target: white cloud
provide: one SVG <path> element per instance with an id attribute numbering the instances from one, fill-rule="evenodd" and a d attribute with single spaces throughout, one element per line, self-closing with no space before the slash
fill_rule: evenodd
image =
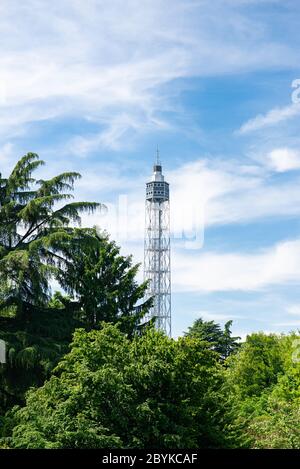
<path id="1" fill-rule="evenodd" d="M 235 319 L 240 319 L 244 317 L 240 315 L 239 315 L 223 313 L 219 313 L 212 311 L 201 310 L 196 313 L 193 313 L 194 319 L 201 318 L 207 321 L 212 321 L 210 320 L 224 322 Z"/>
<path id="2" fill-rule="evenodd" d="M 300 320 L 286 320 L 288 321 L 278 322 L 280 323 L 275 323 L 275 326 L 286 327 L 294 327 L 300 326 Z"/>
<path id="3" fill-rule="evenodd" d="M 88 168 L 81 171 L 82 178 L 76 182 L 76 192 L 78 199 L 86 198 L 88 193 L 92 196 L 100 193 L 105 197 L 107 193 L 113 192 L 118 194 L 122 191 L 128 193 L 133 189 L 132 179 L 123 175 L 122 173 L 122 168 L 107 163 L 102 166 L 95 166 L 92 170 Z M 140 182 L 140 187 L 143 188 L 145 181 L 139 180 L 137 186 Z"/>
<path id="4" fill-rule="evenodd" d="M 130 132 L 136 133 L 167 125 L 160 117 L 161 111 L 173 109 L 172 101 L 163 85 L 178 78 L 250 71 L 274 66 L 293 67 L 299 57 L 288 41 L 279 43 L 275 41 L 266 25 L 268 18 L 263 16 L 259 22 L 257 16 L 243 10 L 244 1 L 218 1 L 217 6 L 206 0 L 201 2 L 173 0 L 127 0 L 125 4 L 122 0 L 103 1 L 99 0 L 58 0 L 46 3 L 39 0 L 29 0 L 21 4 L 16 0 L 2 0 L 1 5 L 0 27 L 1 41 L 1 91 L 0 127 L 2 137 L 19 134 L 31 124 L 50 119 L 80 117 L 88 122 L 92 121 L 98 125 L 94 135 L 86 135 L 85 131 L 72 141 L 74 153 L 86 153 L 98 146 L 119 148 Z"/>
<path id="5" fill-rule="evenodd" d="M 236 161 L 232 160 L 224 161 L 203 159 L 185 165 L 167 174 L 171 185 L 173 220 L 174 227 L 184 228 L 190 222 L 194 222 L 194 228 L 198 216 L 203 210 L 203 220 L 204 228 L 214 225 L 223 225 L 235 223 L 248 223 L 268 217 L 284 217 L 300 214 L 300 191 L 299 178 L 295 178 L 287 182 L 279 180 L 268 180 L 263 167 L 256 165 L 241 165 Z"/>
<path id="6" fill-rule="evenodd" d="M 295 150 L 290 148 L 276 148 L 270 152 L 267 156 L 267 164 L 273 169 L 278 172 L 283 172 L 300 168 L 300 151 Z"/>
<path id="7" fill-rule="evenodd" d="M 298 316 L 300 317 L 300 304 L 296 304 L 292 305 L 289 305 L 286 309 L 287 313 L 291 315 Z"/>
<path id="8" fill-rule="evenodd" d="M 236 161 L 224 161 L 202 159 L 181 166 L 175 170 L 167 171 L 167 180 L 170 184 L 171 194 L 171 226 L 175 245 L 193 248 L 200 248 L 205 240 L 205 229 L 211 226 L 219 226 L 231 224 L 250 223 L 269 217 L 284 218 L 288 216 L 300 216 L 300 184 L 298 176 L 288 182 L 277 180 L 265 180 L 265 172 L 261 166 L 249 166 L 249 172 L 245 165 L 240 166 Z M 104 227 L 121 243 L 142 240 L 144 235 L 144 194 L 145 182 L 150 175 L 142 174 L 131 176 L 124 176 L 121 169 L 112 165 L 102 169 L 94 168 L 94 172 L 84 171 L 82 180 L 78 184 L 77 198 L 86 198 L 88 193 L 90 200 L 101 191 L 101 202 L 109 201 L 109 210 L 104 218 L 98 214 L 88 218 L 86 223 L 94 223 Z M 112 191 L 116 194 L 112 200 Z"/>
<path id="9" fill-rule="evenodd" d="M 257 254 L 231 253 L 205 252 L 192 255 L 186 251 L 184 252 L 175 252 L 173 256 L 173 280 L 174 290 L 179 291 L 192 291 L 207 292 L 230 291 L 252 291 L 261 289 L 270 285 L 293 283 L 300 284 L 300 240 L 282 242 Z"/>
<path id="10" fill-rule="evenodd" d="M 0 174 L 2 174 L 6 178 L 7 174 L 12 168 L 15 161 L 15 157 L 14 152 L 15 148 L 14 146 L 11 142 L 7 142 L 0 147 Z"/>
<path id="11" fill-rule="evenodd" d="M 254 194 L 260 183 L 260 177 L 252 175 L 253 171 L 248 174 L 244 167 L 239 173 L 239 168 L 235 163 L 213 162 L 204 159 L 183 165 L 177 169 L 167 172 L 167 179 L 171 188 L 171 227 L 173 235 L 180 244 L 184 240 L 192 247 L 201 247 L 205 227 L 219 223 L 238 222 L 239 218 L 247 216 L 242 207 L 238 207 L 232 217 L 233 209 L 229 209 L 239 195 L 243 194 L 247 190 Z M 100 168 L 92 174 L 87 171 L 83 173 L 83 178 L 77 185 L 80 192 L 76 197 L 81 197 L 81 192 L 86 193 L 94 189 L 96 193 L 101 190 L 105 202 L 107 194 L 117 190 L 118 194 L 114 200 L 110 200 L 109 209 L 104 218 L 96 214 L 93 218 L 93 223 L 103 226 L 120 242 L 142 240 L 144 235 L 144 202 L 145 182 L 150 175 L 142 174 L 134 177 L 134 184 L 131 176 L 124 177 L 118 167 Z M 226 196 L 232 196 L 232 200 L 227 200 Z M 120 217 L 124 220 L 120 224 Z M 192 242 L 196 236 L 196 243 Z M 252 210 L 253 216 L 256 210 Z M 92 219 L 88 218 L 90 224 Z"/>
<path id="12" fill-rule="evenodd" d="M 240 134 L 244 134 L 262 129 L 266 127 L 273 126 L 279 123 L 292 118 L 296 116 L 300 115 L 300 104 L 292 104 L 286 107 L 276 108 L 271 110 L 265 114 L 266 115 L 261 114 L 249 120 L 240 127 L 239 131 Z"/>
<path id="13" fill-rule="evenodd" d="M 250 222 L 269 216 L 283 217 L 298 214 L 300 210 L 300 187 L 298 178 L 288 183 L 275 182 L 267 184 L 257 171 L 246 171 L 244 166 L 240 167 L 234 162 L 211 162 L 207 160 L 200 160 L 185 165 L 168 173 L 168 180 L 171 184 L 171 214 L 173 233 L 178 238 L 173 240 L 172 261 L 174 291 L 185 291 L 215 292 L 222 291 L 255 291 L 271 285 L 285 284 L 291 282 L 300 283 L 300 240 L 284 241 L 278 244 L 252 254 L 240 252 L 207 251 L 205 245 L 191 246 L 195 249 L 183 249 L 185 242 L 184 236 L 194 231 L 204 229 L 211 225 Z M 128 188 L 127 196 L 109 204 L 106 219 L 96 215 L 92 218 L 93 222 L 108 230 L 123 247 L 123 252 L 134 253 L 136 261 L 143 261 L 144 211 L 144 183 L 146 178 L 142 174 L 132 187 L 130 178 L 124 180 L 121 185 Z M 195 225 L 195 214 L 200 212 L 204 206 L 204 225 Z M 109 172 L 104 178 L 106 186 L 110 187 Z M 118 175 L 112 179 L 112 184 L 118 185 Z M 84 222 L 90 224 L 92 219 L 88 217 Z M 92 187 L 93 178 L 87 184 Z"/>

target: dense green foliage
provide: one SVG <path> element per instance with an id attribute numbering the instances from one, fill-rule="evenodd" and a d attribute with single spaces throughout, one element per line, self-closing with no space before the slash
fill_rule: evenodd
<path id="1" fill-rule="evenodd" d="M 50 295 L 49 284 L 50 278 L 61 270 L 67 260 L 59 255 L 59 248 L 61 241 L 65 241 L 71 238 L 74 231 L 69 227 L 70 223 L 79 221 L 81 212 L 95 210 L 99 204 L 84 202 L 73 202 L 57 207 L 57 205 L 72 197 L 70 192 L 76 179 L 80 177 L 79 173 L 71 172 L 61 174 L 49 180 L 35 180 L 31 174 L 43 164 L 37 154 L 29 153 L 19 160 L 8 179 L 0 178 L 0 238 L 1 308 L 13 308 L 17 316 L 26 319 L 31 312 L 31 305 L 40 306 L 45 306 Z"/>
<path id="2" fill-rule="evenodd" d="M 80 222 L 80 212 L 95 210 L 100 204 L 84 202 L 75 202 L 62 205 L 63 201 L 71 198 L 70 192 L 76 179 L 81 176 L 77 173 L 65 173 L 48 180 L 35 180 L 31 174 L 43 164 L 36 154 L 30 153 L 21 159 L 7 179 L 0 178 L 0 338 L 7 343 L 7 364 L 0 367 L 0 413 L 14 404 L 24 402 L 24 392 L 32 385 L 41 386 L 62 356 L 66 353 L 75 327 L 93 328 L 102 320 L 120 323 L 121 329 L 131 334 L 138 329 L 139 320 L 149 308 L 149 301 L 136 308 L 136 304 L 142 300 L 146 286 L 137 284 L 135 277 L 138 266 L 133 265 L 130 257 L 120 256 L 118 247 L 104 234 L 100 234 L 93 228 L 75 228 L 73 222 Z M 52 298 L 50 284 L 55 279 L 69 296 L 64 296 L 58 293 Z"/>
<path id="3" fill-rule="evenodd" d="M 300 386 L 299 335 L 292 333 L 286 336 L 269 335 L 258 333 L 248 336 L 239 353 L 230 357 L 228 362 L 229 366 L 226 371 L 229 386 L 238 418 L 244 423 L 244 428 L 249 440 L 250 446 L 254 448 L 300 448 L 300 427 L 299 423 L 300 411 Z"/>
<path id="4" fill-rule="evenodd" d="M 130 340 L 116 326 L 104 325 L 102 330 L 88 332 L 80 329 L 75 333 L 71 351 L 59 364 L 50 380 L 41 388 L 28 394 L 26 408 L 12 410 L 6 426 L 13 427 L 12 436 L 4 440 L 10 447 L 28 448 L 127 447 L 155 448 L 208 447 L 227 446 L 232 436 L 231 421 L 225 389 L 224 374 L 215 353 L 210 351 L 199 339 L 183 338 L 175 341 L 150 327 L 141 337 L 137 336 Z"/>
<path id="5" fill-rule="evenodd" d="M 60 284 L 71 297 L 73 310 L 77 310 L 84 323 L 89 327 L 93 327 L 101 321 L 114 322 L 118 321 L 121 325 L 121 329 L 130 334 L 138 329 L 140 320 L 148 310 L 151 302 L 147 301 L 140 304 L 140 308 L 136 308 L 136 304 L 143 298 L 146 286 L 145 284 L 138 285 L 135 279 L 139 265 L 132 265 L 132 258 L 121 256 L 119 247 L 104 234 L 99 235 L 94 229 L 89 231 L 89 235 L 92 240 L 88 245 L 78 243 L 76 238 L 60 244 L 60 251 L 63 256 L 68 259 L 68 267 L 63 271 L 59 272 L 58 279 Z M 85 238 L 87 230 L 77 230 L 80 237 Z M 68 304 L 65 299 L 64 304 Z"/>
<path id="6" fill-rule="evenodd" d="M 229 355 L 237 351 L 240 345 L 238 341 L 241 337 L 232 337 L 230 328 L 232 324 L 232 320 L 227 322 L 224 327 L 224 332 L 219 325 L 213 321 L 204 321 L 201 317 L 194 322 L 194 324 L 187 330 L 189 331 L 185 334 L 191 337 L 195 337 L 207 342 L 207 346 L 211 349 L 218 353 L 221 359 L 223 360 L 229 357 Z"/>
<path id="7" fill-rule="evenodd" d="M 190 336 L 173 340 L 150 327 L 138 335 L 131 337 L 120 331 L 120 325 L 102 324 L 101 329 L 88 332 L 80 328 L 75 333 L 71 350 L 59 363 L 50 379 L 41 387 L 27 392 L 26 407 L 15 407 L 8 412 L 3 422 L 1 446 L 15 448 L 98 448 L 106 447 L 175 448 L 185 447 L 212 448 L 240 447 L 263 448 L 300 448 L 299 414 L 300 392 L 300 370 L 296 348 L 300 340 L 296 333 L 285 336 L 267 335 L 262 333 L 250 335 L 237 352 L 232 354 L 224 365 L 217 353 L 209 349 L 207 342 Z"/>

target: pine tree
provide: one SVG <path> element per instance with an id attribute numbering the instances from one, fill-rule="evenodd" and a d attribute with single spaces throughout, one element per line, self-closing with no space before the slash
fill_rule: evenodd
<path id="1" fill-rule="evenodd" d="M 49 279 L 63 267 L 64 259 L 57 254 L 59 242 L 72 238 L 73 229 L 69 227 L 71 222 L 80 222 L 80 214 L 84 211 L 92 212 L 101 204 L 85 202 L 72 202 L 56 209 L 56 204 L 70 199 L 74 182 L 81 176 L 75 172 L 67 172 L 59 175 L 49 180 L 35 180 L 31 174 L 44 163 L 37 154 L 28 153 L 17 163 L 10 176 L 6 179 L 0 178 L 0 262 L 1 282 L 6 288 L 1 290 L 1 299 L 0 308 L 13 307 L 18 317 L 23 317 L 29 314 L 32 306 L 44 306 L 49 299 Z"/>
<path id="2" fill-rule="evenodd" d="M 72 299 L 73 308 L 75 308 L 86 325 L 91 328 L 95 327 L 101 321 L 114 323 L 119 322 L 121 330 L 129 334 L 138 329 L 142 318 L 148 310 L 152 300 L 142 301 L 147 287 L 146 283 L 138 284 L 135 279 L 140 264 L 133 265 L 131 256 L 120 256 L 120 249 L 115 242 L 111 241 L 106 233 L 100 233 L 94 228 L 83 230 L 75 230 L 75 234 L 70 242 L 62 243 L 60 249 L 63 256 L 67 261 L 67 268 L 58 274 L 58 280 L 63 289 L 69 294 Z M 90 243 L 80 243 L 88 234 Z"/>
<path id="3" fill-rule="evenodd" d="M 85 211 L 92 212 L 102 205 L 98 203 L 82 202 L 69 202 L 74 182 L 81 176 L 75 172 L 67 172 L 48 180 L 35 180 L 32 175 L 43 163 L 35 153 L 29 153 L 19 161 L 7 179 L 0 177 L 0 338 L 7 343 L 7 364 L 0 367 L 0 411 L 23 401 L 25 391 L 31 386 L 40 386 L 67 349 L 76 327 L 91 329 L 101 320 L 120 323 L 124 331 L 132 333 L 137 329 L 141 316 L 147 311 L 149 300 L 136 308 L 136 303 L 143 299 L 146 284 L 138 285 L 134 279 L 138 266 L 133 266 L 131 258 L 120 256 L 118 247 L 106 237 L 98 235 L 94 228 L 76 228 L 73 223 L 80 224 L 80 214 Z M 51 297 L 51 279 L 58 281 L 69 297 L 59 293 Z"/>
<path id="4" fill-rule="evenodd" d="M 188 328 L 186 335 L 193 337 L 198 338 L 208 343 L 208 347 L 210 348 L 219 354 L 221 359 L 224 360 L 229 357 L 230 354 L 237 351 L 241 344 L 237 341 L 241 338 L 239 337 L 232 337 L 230 327 L 231 329 L 232 321 L 225 322 L 224 331 L 220 328 L 222 327 L 214 321 L 205 321 L 201 318 L 198 318 L 191 327 Z"/>

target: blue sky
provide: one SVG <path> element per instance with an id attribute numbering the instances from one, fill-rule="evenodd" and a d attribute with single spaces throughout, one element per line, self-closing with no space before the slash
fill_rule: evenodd
<path id="1" fill-rule="evenodd" d="M 223 324 L 229 319 L 234 319 L 234 333 L 244 336 L 254 330 L 285 332 L 300 327 L 300 107 L 297 100 L 300 74 L 300 3 L 294 0 L 99 0 L 31 0 L 21 3 L 16 0 L 3 0 L 0 5 L 1 59 L 0 90 L 0 165 L 3 175 L 8 172 L 19 157 L 28 151 L 37 152 L 48 163 L 41 171 L 45 177 L 73 168 L 84 175 L 76 188 L 75 198 L 105 202 L 109 211 L 84 218 L 83 224 L 96 224 L 108 230 L 121 246 L 123 253 L 132 253 L 137 263 L 143 260 L 144 182 L 149 178 L 157 144 L 160 150 L 165 176 L 171 185 L 173 322 L 173 335 L 179 335 L 197 318 L 214 319 Z"/>

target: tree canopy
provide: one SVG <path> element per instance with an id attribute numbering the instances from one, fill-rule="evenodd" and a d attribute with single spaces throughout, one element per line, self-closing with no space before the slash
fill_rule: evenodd
<path id="1" fill-rule="evenodd" d="M 141 335 L 130 339 L 120 331 L 117 325 L 103 324 L 102 329 L 87 332 L 82 329 L 75 332 L 70 353 L 63 358 L 54 371 L 54 375 L 41 388 L 28 392 L 25 408 L 12 410 L 6 423 L 6 436 L 2 442 L 13 448 L 86 448 L 118 447 L 129 448 L 186 448 L 229 446 L 232 435 L 232 424 L 224 384 L 224 375 L 215 353 L 207 349 L 201 341 L 188 337 L 174 340 L 150 327 Z"/>
<path id="2" fill-rule="evenodd" d="M 8 178 L 0 178 L 0 261 L 1 283 L 0 305 L 1 309 L 9 307 L 13 308 L 17 316 L 26 317 L 31 311 L 33 306 L 45 306 L 50 296 L 49 280 L 59 274 L 68 260 L 60 255 L 59 244 L 72 238 L 73 230 L 70 226 L 71 222 L 80 222 L 80 213 L 94 211 L 101 204 L 94 202 L 69 202 L 63 206 L 63 202 L 72 198 L 71 192 L 75 181 L 81 177 L 77 172 L 66 172 L 48 180 L 35 180 L 32 173 L 45 163 L 35 153 L 29 153 L 19 160 Z M 86 237 L 83 242 L 88 242 Z"/>
<path id="3" fill-rule="evenodd" d="M 8 178 L 0 178 L 0 338 L 7 343 L 7 364 L 0 368 L 0 411 L 8 408 L 15 403 L 22 403 L 25 391 L 32 385 L 41 386 L 63 354 L 67 352 L 75 328 L 82 327 L 89 329 L 97 327 L 100 321 L 107 320 L 118 323 L 127 333 L 132 334 L 139 329 L 140 318 L 148 311 L 151 300 L 143 301 L 146 284 L 139 285 L 135 278 L 139 265 L 133 265 L 131 257 L 120 256 L 120 248 L 103 233 L 99 233 L 95 228 L 80 228 L 80 214 L 85 211 L 92 212 L 103 205 L 93 202 L 63 202 L 70 199 L 74 182 L 81 176 L 74 172 L 63 173 L 48 180 L 34 179 L 33 174 L 43 163 L 36 154 L 28 153 L 18 162 Z M 55 279 L 63 290 L 53 295 L 50 284 Z"/>
<path id="4" fill-rule="evenodd" d="M 198 318 L 188 329 L 187 336 L 198 338 L 206 342 L 207 342 L 209 348 L 210 348 L 218 353 L 221 359 L 225 360 L 229 355 L 237 351 L 240 345 L 238 341 L 241 337 L 231 337 L 231 329 L 232 321 L 227 321 L 222 331 L 221 326 L 214 321 L 205 321 L 201 318 Z"/>
<path id="5" fill-rule="evenodd" d="M 239 353 L 230 357 L 226 371 L 228 384 L 232 397 L 237 417 L 243 424 L 245 434 L 248 438 L 249 444 L 252 448 L 282 448 L 291 449 L 300 448 L 299 410 L 300 406 L 300 370 L 299 361 L 294 359 L 300 342 L 299 335 L 292 333 L 288 335 L 281 335 L 258 333 L 254 333 L 248 336 Z"/>

